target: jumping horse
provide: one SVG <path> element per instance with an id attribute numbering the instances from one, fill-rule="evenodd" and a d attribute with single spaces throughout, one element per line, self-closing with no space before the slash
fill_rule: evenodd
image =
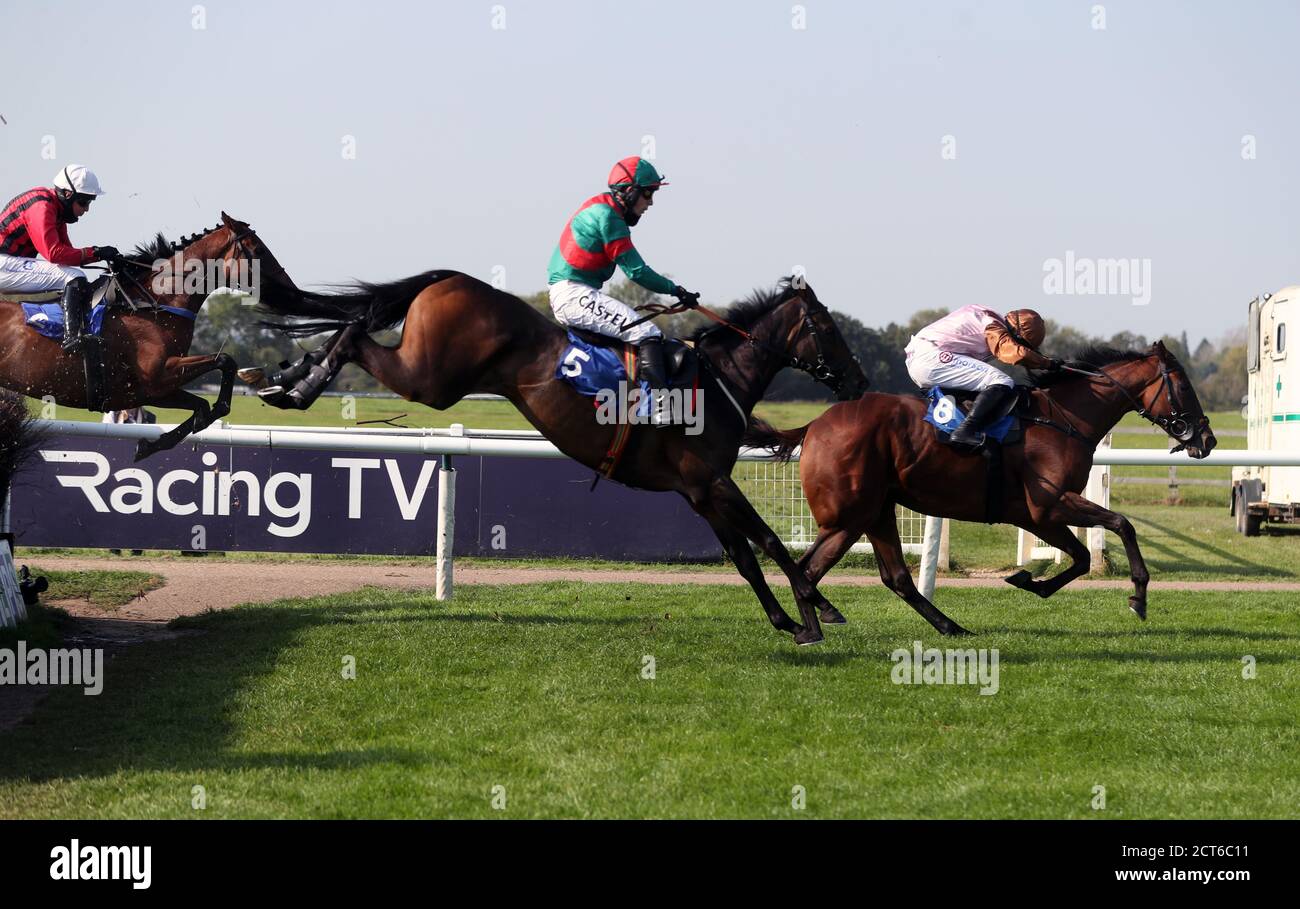
<path id="1" fill-rule="evenodd" d="M 267 386 L 263 370 L 241 370 L 240 377 L 261 388 L 264 401 L 282 407 L 307 407 L 347 362 L 354 362 L 401 397 L 438 409 L 446 409 L 473 392 L 506 396 L 538 430 L 568 456 L 633 488 L 679 492 L 710 525 L 737 568 L 753 588 L 774 628 L 792 633 L 801 646 L 823 640 L 820 621 L 842 624 L 843 616 L 817 591 L 730 476 L 751 411 L 778 372 L 787 366 L 806 371 L 844 400 L 865 392 L 867 380 L 825 306 L 802 280 L 782 282 L 774 291 L 759 292 L 727 311 L 725 322 L 701 331 L 693 339 L 703 397 L 702 432 L 689 436 L 682 427 L 633 427 L 618 462 L 610 469 L 608 459 L 618 426 L 598 423 L 591 401 L 555 377 L 558 360 L 569 343 L 564 329 L 512 295 L 459 272 L 433 271 L 389 284 L 361 284 L 346 293 L 279 293 L 263 300 L 271 313 L 308 319 L 283 328 L 300 337 L 334 331 L 320 355 L 289 370 L 307 376 L 294 387 Z M 749 541 L 753 541 L 788 576 L 803 624 L 792 622 L 766 583 Z M 400 343 L 391 349 L 374 341 L 368 334 L 404 322 Z"/>
<path id="2" fill-rule="evenodd" d="M 89 365 L 81 353 L 64 353 L 56 340 L 40 335 L 27 325 L 22 306 L 0 294 L 0 386 L 70 407 L 116 410 L 148 405 L 191 410 L 191 417 L 155 441 L 141 441 L 136 448 L 136 460 L 170 447 L 229 412 L 236 366 L 229 354 L 188 355 L 199 310 L 211 290 L 205 286 L 186 293 L 186 274 L 219 262 L 228 275 L 240 262 L 257 263 L 270 288 L 291 288 L 293 284 L 247 223 L 234 220 L 223 212 L 221 224 L 178 243 L 168 243 L 160 233 L 154 242 L 137 247 L 112 278 L 121 290 L 119 302 L 106 312 L 100 337 L 86 339 L 86 355 L 95 359 Z M 213 405 L 183 387 L 213 369 L 222 373 L 221 392 Z M 90 383 L 87 374 L 91 367 L 100 373 L 100 383 Z M 92 384 L 100 385 L 100 395 L 87 394 Z"/>

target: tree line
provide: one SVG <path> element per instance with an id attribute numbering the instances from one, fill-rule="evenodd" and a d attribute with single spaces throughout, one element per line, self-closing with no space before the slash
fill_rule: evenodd
<path id="1" fill-rule="evenodd" d="M 197 324 L 191 349 L 196 352 L 225 351 L 241 365 L 275 365 L 284 360 L 294 360 L 322 341 L 313 338 L 300 345 L 258 322 L 256 311 L 234 298 L 224 297 L 210 300 Z M 1205 410 L 1238 410 L 1247 388 L 1245 330 L 1243 325 L 1215 343 L 1203 338 L 1192 350 L 1185 331 L 1159 338 L 1187 369 Z M 832 310 L 834 319 L 871 382 L 872 391 L 913 394 L 919 392 L 907 374 L 903 351 L 912 335 L 926 325 L 948 313 L 948 309 L 920 309 L 902 323 L 892 322 L 880 328 L 869 327 L 851 315 Z M 1146 349 L 1155 339 L 1124 330 L 1108 336 L 1091 335 L 1048 318 L 1043 354 L 1069 359 L 1087 347 L 1098 344 L 1123 349 Z M 830 400 L 830 392 L 804 374 L 785 369 L 774 381 L 765 397 L 770 400 Z M 709 322 L 705 316 L 691 311 L 654 319 L 668 337 L 685 337 Z M 636 308 L 651 302 L 671 302 L 629 281 L 613 283 L 608 293 Z M 382 386 L 360 368 L 349 363 L 334 385 L 341 391 L 382 391 Z M 521 298 L 548 318 L 553 318 L 546 290 Z M 400 338 L 400 328 L 375 335 L 377 342 L 392 345 Z M 1024 373 L 1011 369 L 1012 373 L 1023 379 Z"/>

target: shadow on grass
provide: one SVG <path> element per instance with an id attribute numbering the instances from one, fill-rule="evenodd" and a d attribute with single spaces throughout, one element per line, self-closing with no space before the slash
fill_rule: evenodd
<path id="1" fill-rule="evenodd" d="M 1163 555 L 1157 568 L 1152 566 L 1152 578 L 1158 581 L 1159 571 L 1211 571 L 1216 575 L 1288 578 L 1294 577 L 1294 571 L 1282 570 L 1260 562 L 1252 561 L 1210 544 L 1202 539 L 1197 539 L 1175 530 L 1170 525 L 1158 523 L 1148 518 L 1130 517 L 1138 533 L 1138 546 L 1146 553 L 1154 550 Z M 1187 554 L 1193 552 L 1200 551 L 1219 558 L 1222 562 L 1208 569 L 1204 562 L 1195 561 Z M 1149 534 L 1156 531 L 1186 546 L 1185 550 L 1179 551 L 1160 541 L 1151 539 Z"/>
<path id="2" fill-rule="evenodd" d="M 235 715 L 246 705 L 248 689 L 276 672 L 282 659 L 312 628 L 384 624 L 425 626 L 434 637 L 445 623 L 500 623 L 510 625 L 623 626 L 644 624 L 645 618 L 633 616 L 502 615 L 453 613 L 439 607 L 412 614 L 411 600 L 388 603 L 366 601 L 343 605 L 259 605 L 183 618 L 171 624 L 173 629 L 205 632 L 127 646 L 106 665 L 103 693 L 92 698 L 73 686 L 56 689 L 21 725 L 0 734 L 0 781 L 96 778 L 123 772 L 200 772 L 283 767 L 307 770 L 357 768 L 374 765 L 424 766 L 434 759 L 433 752 L 384 746 L 321 752 L 272 751 L 241 753 L 235 742 L 243 730 Z M 335 678 L 322 672 L 320 685 L 334 684 Z M 402 635 L 423 633 L 403 628 Z"/>

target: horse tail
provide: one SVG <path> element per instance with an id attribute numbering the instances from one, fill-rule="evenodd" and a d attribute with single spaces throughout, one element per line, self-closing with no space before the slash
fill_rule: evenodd
<path id="1" fill-rule="evenodd" d="M 810 424 L 795 429 L 779 430 L 757 417 L 751 416 L 749 422 L 742 438 L 742 444 L 757 448 L 771 449 L 778 461 L 787 462 L 791 459 L 794 449 L 802 444 Z"/>
<path id="2" fill-rule="evenodd" d="M 461 273 L 448 270 L 435 270 L 387 283 L 355 282 L 341 292 L 321 293 L 280 286 L 269 287 L 259 296 L 262 310 L 278 316 L 301 317 L 290 322 L 262 320 L 261 324 L 280 330 L 291 336 L 304 337 L 341 329 L 353 324 L 363 323 L 367 333 L 393 328 L 404 319 L 414 299 L 427 287 Z"/>
<path id="3" fill-rule="evenodd" d="M 33 455 L 37 447 L 44 441 L 47 434 L 37 427 L 28 409 L 26 400 L 22 395 L 6 390 L 0 390 L 0 509 L 2 509 L 8 494 L 11 479 Z"/>

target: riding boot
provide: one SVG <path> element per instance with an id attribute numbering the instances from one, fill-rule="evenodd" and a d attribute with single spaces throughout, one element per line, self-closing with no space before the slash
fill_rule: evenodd
<path id="1" fill-rule="evenodd" d="M 960 426 L 952 432 L 949 441 L 955 446 L 976 450 L 984 444 L 986 439 L 984 431 L 999 415 L 1010 397 L 1015 394 L 1015 387 L 995 383 L 981 390 L 976 399 L 969 414 Z"/>
<path id="2" fill-rule="evenodd" d="M 651 337 L 642 341 L 638 348 L 638 366 L 640 377 L 649 386 L 651 397 L 650 424 L 656 426 L 672 425 L 672 415 L 669 410 L 669 397 L 667 393 L 667 381 L 662 337 Z"/>
<path id="3" fill-rule="evenodd" d="M 63 351 L 69 353 L 79 353 L 82 348 L 82 340 L 85 305 L 90 295 L 89 282 L 84 278 L 76 278 L 69 281 L 65 286 L 61 300 L 61 306 L 64 323 L 64 338 L 61 345 Z"/>

